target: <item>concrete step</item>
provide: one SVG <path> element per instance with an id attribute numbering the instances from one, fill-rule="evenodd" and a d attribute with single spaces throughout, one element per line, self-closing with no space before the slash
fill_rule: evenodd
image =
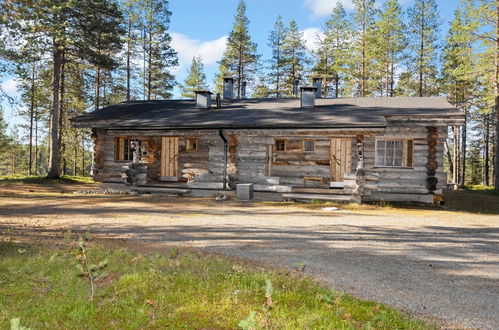
<path id="1" fill-rule="evenodd" d="M 170 188 L 155 187 L 143 186 L 138 186 L 136 187 L 131 187 L 131 191 L 133 192 L 134 191 L 140 193 L 157 193 L 170 194 L 175 195 L 182 196 L 189 193 L 191 191 L 186 189 Z"/>
<path id="2" fill-rule="evenodd" d="M 325 194 L 316 194 L 294 193 L 282 194 L 283 199 L 289 199 L 297 201 L 310 201 L 314 200 L 323 201 L 329 201 L 341 203 L 360 203 L 360 196 L 337 194 L 339 195 Z"/>
<path id="3" fill-rule="evenodd" d="M 293 187 L 291 191 L 293 193 L 303 193 L 310 194 L 337 195 L 343 195 L 348 194 L 342 189 L 333 189 L 315 188 L 297 187 Z"/>

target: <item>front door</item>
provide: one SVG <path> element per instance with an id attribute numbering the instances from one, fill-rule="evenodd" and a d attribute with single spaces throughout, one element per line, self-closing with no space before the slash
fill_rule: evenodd
<path id="1" fill-rule="evenodd" d="M 352 146 L 351 138 L 331 138 L 330 159 L 330 176 L 331 186 L 337 186 L 342 185 L 344 179 L 344 175 L 351 172 Z"/>
<path id="2" fill-rule="evenodd" d="M 178 181 L 178 160 L 179 150 L 178 137 L 162 137 L 161 156 L 161 181 Z"/>

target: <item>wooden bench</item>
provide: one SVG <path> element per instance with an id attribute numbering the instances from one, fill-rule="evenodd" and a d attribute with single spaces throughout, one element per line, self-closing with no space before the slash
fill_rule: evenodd
<path id="1" fill-rule="evenodd" d="M 308 181 L 313 181 L 317 182 L 322 185 L 324 184 L 324 179 L 325 178 L 321 177 L 305 176 L 303 177 L 304 183 L 304 187 L 306 187 Z"/>

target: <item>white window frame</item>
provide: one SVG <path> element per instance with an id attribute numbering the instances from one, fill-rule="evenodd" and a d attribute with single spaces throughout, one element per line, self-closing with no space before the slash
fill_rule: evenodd
<path id="1" fill-rule="evenodd" d="M 379 137 L 381 138 L 376 138 L 375 143 L 375 167 L 398 168 L 412 168 L 414 165 L 414 139 L 401 138 Z M 381 165 L 380 160 L 378 154 L 378 142 L 383 141 L 386 143 L 388 141 L 403 141 L 402 160 L 402 165 Z M 412 141 L 412 153 L 411 157 L 412 163 L 413 164 L 407 165 L 408 155 L 408 147 L 409 141 Z M 386 159 L 386 154 L 385 157 Z"/>

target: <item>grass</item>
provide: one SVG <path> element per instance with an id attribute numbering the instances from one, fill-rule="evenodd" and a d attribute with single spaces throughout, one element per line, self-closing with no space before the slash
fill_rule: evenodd
<path id="1" fill-rule="evenodd" d="M 452 191 L 448 191 L 444 193 L 445 206 L 451 209 L 461 211 L 483 214 L 499 214 L 499 194 L 494 191 L 493 187 L 480 185 L 467 185 L 458 190 Z"/>
<path id="2" fill-rule="evenodd" d="M 101 279 L 96 281 L 95 299 L 89 300 L 90 285 L 88 278 L 80 276 L 76 266 L 81 262 L 75 243 L 59 249 L 46 246 L 26 246 L 0 240 L 0 329 L 7 329 L 12 319 L 19 319 L 22 326 L 34 329 L 53 329 L 58 328 L 81 329 L 85 328 L 100 329 L 112 328 L 123 329 L 150 328 L 201 329 L 236 329 L 239 325 L 248 329 L 272 328 L 295 329 L 307 328 L 322 329 L 368 329 L 373 328 L 396 329 L 425 329 L 433 327 L 421 321 L 412 319 L 407 315 L 374 302 L 360 301 L 348 295 L 322 287 L 309 278 L 301 276 L 299 271 L 281 273 L 262 270 L 218 256 L 192 254 L 173 248 L 168 255 L 142 255 L 120 248 L 108 248 L 95 245 L 87 249 L 88 261 L 96 263 L 107 258 L 108 262 Z"/>
<path id="3" fill-rule="evenodd" d="M 10 175 L 6 176 L 0 176 L 0 185 L 11 184 L 37 184 L 41 185 L 52 184 L 85 184 L 94 183 L 92 177 L 74 176 L 68 176 L 64 175 L 57 179 L 49 179 L 45 176 L 38 176 L 16 175 Z"/>

